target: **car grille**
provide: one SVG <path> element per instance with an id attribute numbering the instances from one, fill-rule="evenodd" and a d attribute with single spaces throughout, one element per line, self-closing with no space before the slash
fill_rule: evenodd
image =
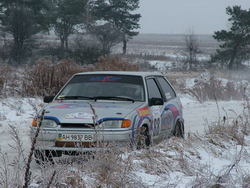
<path id="1" fill-rule="evenodd" d="M 78 146 L 76 143 L 77 142 L 55 142 L 55 146 L 58 147 L 89 147 L 87 148 L 91 147 L 95 147 L 96 145 L 96 143 L 92 142 L 78 142 Z"/>
<path id="2" fill-rule="evenodd" d="M 69 123 L 71 124 L 64 123 L 60 125 L 62 126 L 60 127 L 65 128 L 93 128 L 94 126 L 94 124 L 75 124 Z"/>

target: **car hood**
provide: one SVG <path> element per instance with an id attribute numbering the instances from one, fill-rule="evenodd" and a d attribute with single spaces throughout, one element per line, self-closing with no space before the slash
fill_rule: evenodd
<path id="1" fill-rule="evenodd" d="M 73 101 L 63 102 L 53 102 L 49 104 L 45 107 L 45 113 L 44 117 L 47 118 L 55 119 L 58 123 L 93 123 L 93 118 L 95 113 L 97 116 L 96 121 L 101 121 L 108 118 L 112 119 L 117 118 L 126 118 L 127 115 L 133 111 L 137 114 L 136 109 L 140 108 L 145 103 L 141 102 L 108 102 L 95 102 L 91 101 L 85 102 Z"/>

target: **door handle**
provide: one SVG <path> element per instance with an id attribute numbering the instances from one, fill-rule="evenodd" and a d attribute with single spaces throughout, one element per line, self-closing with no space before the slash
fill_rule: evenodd
<path id="1" fill-rule="evenodd" d="M 170 110 L 170 108 L 166 107 L 165 108 L 166 111 Z"/>

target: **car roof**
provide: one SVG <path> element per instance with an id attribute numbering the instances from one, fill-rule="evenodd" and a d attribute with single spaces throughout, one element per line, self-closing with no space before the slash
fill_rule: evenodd
<path id="1" fill-rule="evenodd" d="M 106 74 L 113 75 L 111 74 L 118 75 L 125 75 L 140 76 L 144 77 L 151 76 L 165 76 L 162 73 L 158 72 L 151 72 L 135 71 L 94 71 L 92 72 L 87 72 L 77 73 L 74 75 L 82 75 L 97 74 Z"/>

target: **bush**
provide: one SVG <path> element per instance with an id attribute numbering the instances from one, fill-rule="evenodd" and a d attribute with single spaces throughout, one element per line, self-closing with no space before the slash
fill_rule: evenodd
<path id="1" fill-rule="evenodd" d="M 219 79 L 217 79 L 213 76 L 212 76 L 207 80 L 195 80 L 195 85 L 191 88 L 187 88 L 183 91 L 193 96 L 200 102 L 202 102 L 210 100 L 241 100 L 243 99 L 243 95 L 247 86 L 247 85 L 241 82 L 237 83 L 237 82 L 228 81 L 225 83 L 221 82 L 223 81 Z"/>
<path id="2" fill-rule="evenodd" d="M 73 59 L 75 63 L 82 65 L 92 64 L 96 63 L 98 58 L 102 55 L 103 55 L 99 46 L 96 42 L 89 38 L 85 39 L 82 37 L 78 36 L 73 40 L 73 44 L 71 45 L 69 49 L 62 49 L 62 48 L 59 43 L 49 44 L 42 49 L 41 49 L 39 53 L 40 57 L 49 57 L 56 60 L 71 59 Z"/>
<path id="3" fill-rule="evenodd" d="M 66 52 L 62 50 L 61 46 L 57 43 L 53 43 L 55 44 L 48 44 L 44 46 L 44 47 L 39 50 L 39 56 L 42 58 L 46 57 L 50 57 L 51 59 L 60 60 L 65 58 L 66 54 Z"/>
<path id="4" fill-rule="evenodd" d="M 52 61 L 48 60 L 42 60 L 38 61 L 30 68 L 26 67 L 22 81 L 22 89 L 21 96 L 38 96 L 51 95 L 55 95 L 66 82 L 72 75 L 78 72 L 95 71 L 116 71 L 120 70 L 125 71 L 133 71 L 140 70 L 138 65 L 133 64 L 127 60 L 117 57 L 110 57 L 106 56 L 98 59 L 98 63 L 91 66 L 82 66 L 77 64 L 72 60 L 64 60 L 57 63 L 53 63 Z"/>
<path id="5" fill-rule="evenodd" d="M 118 57 L 110 57 L 106 56 L 98 59 L 98 63 L 84 66 L 76 63 L 72 60 L 63 60 L 58 62 L 54 62 L 51 60 L 41 60 L 37 61 L 33 66 L 29 67 L 28 66 L 24 67 L 15 68 L 9 65 L 5 64 L 0 64 L 0 94 L 3 96 L 16 96 L 29 97 L 49 95 L 55 95 L 68 80 L 74 74 L 79 72 L 94 71 L 120 71 L 136 71 L 140 70 L 139 65 L 134 64 L 125 59 Z"/>
<path id="6" fill-rule="evenodd" d="M 22 96 L 36 96 L 53 95 L 57 93 L 60 89 L 72 75 L 78 72 L 84 72 L 85 68 L 81 66 L 78 65 L 71 60 L 64 60 L 57 63 L 53 63 L 52 61 L 46 60 L 39 60 L 41 61 L 37 61 L 35 65 L 34 65 L 30 68 L 26 68 L 25 74 L 23 77 L 22 83 L 23 87 L 22 92 Z"/>
<path id="7" fill-rule="evenodd" d="M 106 56 L 98 59 L 98 64 L 97 62 L 93 68 L 93 70 L 100 71 L 138 71 L 140 70 L 140 66 L 129 61 L 129 60 L 121 58 L 122 57 L 114 56 Z"/>
<path id="8" fill-rule="evenodd" d="M 102 51 L 99 44 L 98 45 L 95 41 L 88 38 L 89 39 L 83 39 L 85 38 L 81 37 L 78 36 L 74 41 L 71 52 L 70 53 L 70 57 L 75 60 L 75 62 L 81 65 L 88 64 L 93 64 L 97 62 L 98 58 L 99 57 L 103 55 L 101 51 Z"/>

